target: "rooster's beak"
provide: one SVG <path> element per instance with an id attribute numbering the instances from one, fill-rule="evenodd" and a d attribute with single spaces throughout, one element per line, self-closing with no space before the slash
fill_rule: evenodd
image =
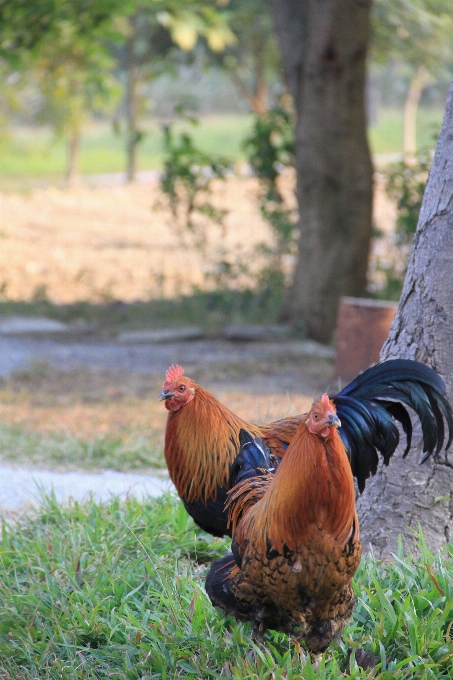
<path id="1" fill-rule="evenodd" d="M 338 416 L 334 413 L 330 413 L 327 419 L 327 423 L 326 424 L 330 427 L 341 427 L 341 422 Z"/>
<path id="2" fill-rule="evenodd" d="M 167 399 L 171 399 L 173 395 L 172 395 L 168 389 L 164 389 L 160 394 L 158 398 L 158 401 L 167 400 Z"/>

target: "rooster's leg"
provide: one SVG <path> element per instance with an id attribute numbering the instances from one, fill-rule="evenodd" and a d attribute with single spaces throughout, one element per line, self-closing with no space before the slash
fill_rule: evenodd
<path id="1" fill-rule="evenodd" d="M 263 643 L 265 628 L 263 620 L 265 612 L 265 606 L 261 606 L 256 612 L 254 617 L 252 621 L 252 638 L 255 642 L 260 644 Z"/>

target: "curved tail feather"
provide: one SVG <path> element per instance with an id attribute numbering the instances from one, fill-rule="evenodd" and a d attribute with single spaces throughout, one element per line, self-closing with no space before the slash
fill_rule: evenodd
<path id="1" fill-rule="evenodd" d="M 448 438 L 445 448 L 449 449 L 453 438 L 453 411 L 446 397 L 445 384 L 435 371 L 421 363 L 409 360 L 399 359 L 383 362 L 370 368 L 348 384 L 338 395 L 331 396 L 343 425 L 339 431 L 347 450 L 353 472 L 361 493 L 369 476 L 374 475 L 377 469 L 379 451 L 387 465 L 399 442 L 400 436 L 395 420 L 400 423 L 406 436 L 406 446 L 403 456 L 407 456 L 412 440 L 412 423 L 408 409 L 414 411 L 420 420 L 423 438 L 423 462 L 433 454 L 438 454 L 443 447 L 447 429 Z"/>

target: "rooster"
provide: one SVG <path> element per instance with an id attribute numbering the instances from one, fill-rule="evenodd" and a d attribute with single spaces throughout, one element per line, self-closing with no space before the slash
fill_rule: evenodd
<path id="1" fill-rule="evenodd" d="M 186 376 L 181 366 L 172 366 L 167 371 L 159 399 L 164 401 L 168 414 L 165 437 L 165 457 L 170 476 L 187 511 L 202 529 L 216 536 L 230 535 L 225 508 L 226 494 L 231 485 L 229 481 L 230 469 L 240 450 L 240 431 L 244 428 L 254 439 L 261 438 L 271 455 L 270 467 L 276 468 L 286 452 L 300 424 L 306 420 L 306 415 L 298 415 L 260 426 L 248 423 L 228 409 L 208 391 Z M 353 476 L 357 478 L 358 490 L 362 492 L 368 477 L 376 473 L 380 452 L 387 466 L 399 442 L 399 433 L 395 420 L 400 422 L 406 437 L 405 457 L 411 447 L 412 425 L 408 407 L 420 418 L 425 459 L 442 449 L 445 439 L 445 420 L 448 431 L 447 449 L 453 437 L 453 416 L 451 407 L 445 396 L 445 385 L 435 371 L 420 363 L 409 360 L 390 360 L 371 367 L 346 386 L 340 393 L 331 397 L 342 425 L 338 432 L 345 446 Z"/>
<path id="2" fill-rule="evenodd" d="M 301 639 L 314 656 L 325 651 L 333 638 L 339 636 L 344 625 L 351 615 L 355 602 L 351 581 L 359 565 L 361 554 L 359 527 L 356 511 L 353 475 L 344 444 L 337 429 L 341 425 L 334 404 L 325 393 L 312 407 L 299 426 L 283 459 L 274 474 L 265 470 L 270 462 L 270 454 L 259 440 L 255 440 L 242 431 L 241 464 L 237 479 L 239 483 L 231 491 L 227 502 L 233 534 L 232 553 L 212 563 L 206 582 L 206 590 L 213 604 L 240 620 L 251 620 L 254 638 L 260 641 L 265 630 L 269 628 L 285 632 Z M 248 469 L 254 470 L 263 467 L 261 477 L 247 477 Z"/>

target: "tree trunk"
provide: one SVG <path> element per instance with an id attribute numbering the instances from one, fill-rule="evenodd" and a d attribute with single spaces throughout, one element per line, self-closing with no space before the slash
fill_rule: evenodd
<path id="1" fill-rule="evenodd" d="M 265 55 L 266 45 L 257 39 L 252 50 L 253 58 L 253 83 L 251 86 L 241 75 L 241 70 L 234 64 L 228 67 L 228 61 L 224 61 L 224 66 L 229 74 L 232 82 L 240 94 L 248 104 L 250 111 L 256 115 L 263 115 L 268 109 L 268 86 L 265 65 Z"/>
<path id="2" fill-rule="evenodd" d="M 75 184 L 79 176 L 78 164 L 80 141 L 80 130 L 72 130 L 67 143 L 67 157 L 66 180 L 67 185 L 71 186 Z"/>
<path id="3" fill-rule="evenodd" d="M 257 79 L 254 87 L 250 88 L 235 70 L 230 69 L 228 72 L 232 82 L 249 107 L 251 112 L 256 115 L 262 115 L 268 110 L 267 101 L 267 84 L 264 73 L 259 74 L 261 77 Z M 259 73 L 259 69 L 255 63 L 255 75 Z"/>
<path id="4" fill-rule="evenodd" d="M 268 96 L 268 89 L 265 68 L 265 62 L 264 45 L 258 43 L 254 50 L 254 79 L 255 83 L 253 99 L 253 112 L 259 115 L 264 114 L 268 108 L 267 102 Z"/>
<path id="5" fill-rule="evenodd" d="M 139 133 L 137 128 L 138 118 L 138 81 L 137 66 L 134 62 L 132 47 L 127 66 L 126 108 L 127 130 L 127 170 L 126 174 L 128 182 L 132 182 L 136 179 L 137 165 L 137 151 L 139 139 Z"/>
<path id="6" fill-rule="evenodd" d="M 423 67 L 419 67 L 415 75 L 412 79 L 409 88 L 404 108 L 403 125 L 403 153 L 404 157 L 409 159 L 415 155 L 416 151 L 416 123 L 418 107 L 422 93 L 426 85 L 426 71 Z"/>
<path id="7" fill-rule="evenodd" d="M 330 342 L 335 327 L 340 296 L 361 296 L 365 290 L 370 243 L 372 234 L 372 167 L 366 132 L 365 91 L 366 57 L 369 34 L 369 17 L 371 4 L 370 0 L 270 0 L 280 42 L 287 81 L 294 98 L 297 117 L 296 150 L 297 194 L 300 218 L 299 255 L 292 288 L 283 312 L 284 318 L 301 327 L 308 337 L 324 342 Z"/>
<path id="8" fill-rule="evenodd" d="M 381 359 L 406 358 L 419 361 L 433 367 L 446 382 L 449 401 L 453 401 L 453 297 L 452 293 L 453 275 L 453 82 L 449 92 L 443 125 L 424 196 L 404 286 L 395 318 L 381 352 Z M 377 475 L 367 482 L 365 492 L 358 501 L 358 509 L 364 543 L 372 545 L 378 556 L 386 556 L 396 549 L 398 533 L 402 533 L 407 544 L 411 545 L 411 528 L 416 530 L 420 521 L 428 547 L 435 550 L 447 540 L 453 540 L 453 456 L 442 453 L 436 459 L 419 466 L 415 452 L 411 452 L 405 461 L 398 455 L 394 456 L 388 468 L 381 466 Z"/>

